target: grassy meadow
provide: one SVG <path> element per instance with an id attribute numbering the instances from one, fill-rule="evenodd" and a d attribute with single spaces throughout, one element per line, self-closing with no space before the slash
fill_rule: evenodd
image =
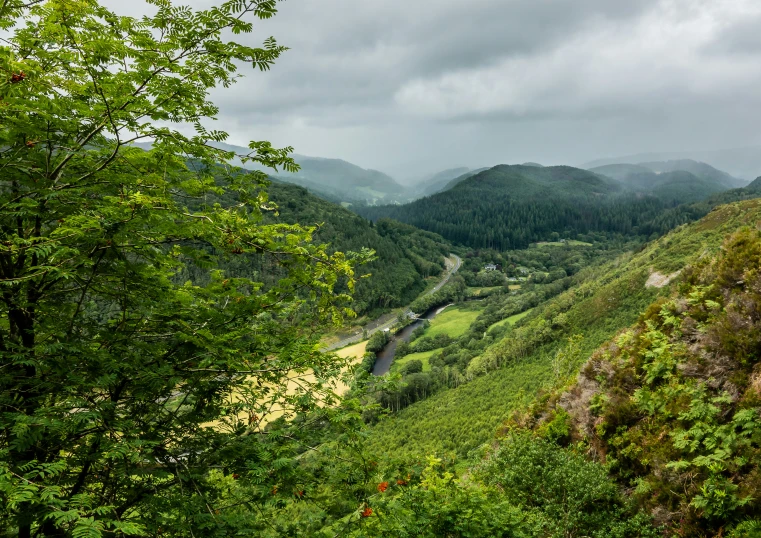
<path id="1" fill-rule="evenodd" d="M 423 371 L 426 372 L 431 370 L 429 360 L 432 356 L 441 351 L 441 348 L 429 351 L 410 354 L 398 359 L 395 359 L 392 367 L 392 371 L 397 370 L 407 363 L 414 360 L 420 360 L 423 365 Z"/>
<path id="2" fill-rule="evenodd" d="M 424 335 L 430 337 L 434 337 L 440 334 L 446 334 L 454 339 L 461 336 L 465 333 L 481 312 L 480 308 L 467 304 L 448 308 L 431 321 L 430 327 L 425 331 Z"/>

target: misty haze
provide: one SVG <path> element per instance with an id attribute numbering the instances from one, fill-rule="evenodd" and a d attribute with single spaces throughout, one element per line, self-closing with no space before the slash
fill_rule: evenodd
<path id="1" fill-rule="evenodd" d="M 431 0 L 133 0 L 0 0 L 0 538 L 407 537 L 488 538 L 761 538 L 761 51 L 761 3 L 754 0 Z"/>

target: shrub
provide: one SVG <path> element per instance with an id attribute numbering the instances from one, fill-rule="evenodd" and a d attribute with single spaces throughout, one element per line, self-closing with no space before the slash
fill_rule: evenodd
<path id="1" fill-rule="evenodd" d="M 419 373 L 423 372 L 423 364 L 421 360 L 411 360 L 403 365 L 401 369 L 401 374 L 405 376 L 410 374 Z"/>
<path id="2" fill-rule="evenodd" d="M 382 350 L 390 340 L 390 334 L 385 331 L 376 331 L 370 338 L 366 347 L 366 351 L 373 353 L 376 353 Z"/>
<path id="3" fill-rule="evenodd" d="M 478 478 L 504 492 L 505 501 L 537 515 L 534 520 L 541 536 L 632 536 L 657 536 L 656 531 L 642 515 L 637 516 L 627 509 L 616 485 L 609 477 L 605 469 L 597 463 L 589 461 L 581 454 L 571 449 L 562 448 L 545 439 L 533 437 L 529 432 L 510 433 L 493 455 L 475 472 Z"/>

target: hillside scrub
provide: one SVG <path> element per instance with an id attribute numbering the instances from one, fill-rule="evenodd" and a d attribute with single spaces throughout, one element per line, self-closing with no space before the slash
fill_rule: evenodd
<path id="1" fill-rule="evenodd" d="M 373 447 L 394 446 L 402 453 L 412 455 L 454 452 L 464 458 L 471 450 L 492 439 L 497 428 L 514 410 L 529 403 L 538 392 L 551 390 L 555 384 L 553 361 L 569 344 L 569 338 L 582 334 L 577 351 L 569 355 L 567 371 L 576 371 L 587 357 L 622 329 L 636 323 L 639 316 L 657 297 L 670 295 L 675 284 L 660 288 L 646 288 L 645 284 L 652 270 L 670 274 L 702 258 L 709 258 L 720 250 L 724 238 L 749 222 L 761 220 L 761 200 L 753 200 L 719 207 L 699 222 L 682 227 L 633 254 L 625 254 L 611 262 L 582 269 L 573 279 L 576 284 L 543 302 L 535 300 L 541 289 L 559 286 L 555 283 L 514 295 L 496 297 L 485 300 L 486 309 L 456 345 L 447 346 L 429 359 L 432 377 L 440 388 L 427 401 L 419 402 L 372 427 L 369 441 Z M 530 313 L 510 328 L 506 327 L 484 333 L 496 321 L 530 309 Z"/>
<path id="2" fill-rule="evenodd" d="M 347 463 L 349 452 L 338 445 L 304 456 L 303 467 L 321 471 L 321 480 L 293 493 L 274 494 L 281 499 L 264 509 L 270 524 L 255 527 L 256 535 L 273 538 L 285 535 L 329 537 L 338 535 L 351 537 L 402 536 L 470 538 L 560 538 L 589 536 L 596 538 L 655 538 L 660 535 L 648 516 L 629 503 L 599 464 L 588 461 L 579 453 L 530 436 L 516 435 L 503 441 L 499 449 L 487 455 L 483 463 L 466 475 L 459 473 L 450 460 L 431 456 L 407 463 L 389 464 L 372 460 L 354 467 Z M 245 497 L 245 490 L 234 481 L 227 485 L 230 501 Z M 364 474 L 369 475 L 372 483 L 365 486 L 359 478 Z"/>
<path id="3" fill-rule="evenodd" d="M 598 350 L 583 368 L 577 382 L 568 390 L 554 395 L 517 421 L 540 428 L 562 415 L 568 429 L 567 441 L 582 440 L 597 459 L 606 463 L 614 478 L 633 491 L 633 497 L 675 536 L 712 536 L 759 513 L 761 506 L 757 493 L 761 485 L 761 375 L 761 232 L 746 227 L 728 237 L 718 257 L 705 257 L 684 271 L 677 293 L 651 304 L 638 323 Z"/>

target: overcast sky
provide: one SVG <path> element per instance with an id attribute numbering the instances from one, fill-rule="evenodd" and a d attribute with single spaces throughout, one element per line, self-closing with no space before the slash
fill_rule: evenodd
<path id="1" fill-rule="evenodd" d="M 761 144 L 761 0 L 287 0 L 274 20 L 261 22 L 252 43 L 271 34 L 291 49 L 269 73 L 251 73 L 235 87 L 215 93 L 222 125 L 231 135 L 230 143 L 245 145 L 249 139 L 268 139 L 279 145 L 293 145 L 300 154 L 338 158 L 385 171 L 402 179 L 457 166 L 481 166 L 532 161 L 548 164 L 578 164 L 595 158 L 642 152 L 721 148 Z M 195 0 L 196 6 L 211 1 Z"/>

